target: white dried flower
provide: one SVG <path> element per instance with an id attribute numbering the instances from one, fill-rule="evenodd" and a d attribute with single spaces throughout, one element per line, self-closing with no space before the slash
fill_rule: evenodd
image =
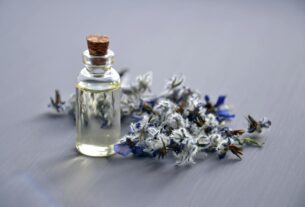
<path id="1" fill-rule="evenodd" d="M 176 164 L 178 165 L 195 164 L 194 158 L 198 151 L 198 148 L 196 144 L 195 140 L 191 139 L 184 139 L 182 143 L 183 143 L 183 148 L 181 152 L 179 154 L 175 153 L 174 154 L 174 155 L 177 159 Z"/>
<path id="2" fill-rule="evenodd" d="M 216 116 L 214 114 L 208 113 L 210 114 L 205 115 L 204 120 L 205 118 L 205 124 L 208 126 L 214 127 L 219 125 L 219 121 L 218 123 Z"/>
<path id="3" fill-rule="evenodd" d="M 176 113 L 171 113 L 171 115 L 170 113 L 164 123 L 168 125 L 169 126 L 174 129 L 183 128 L 185 127 L 185 122 L 183 118 L 180 114 Z"/>
<path id="4" fill-rule="evenodd" d="M 152 89 L 150 89 L 152 81 L 152 74 L 153 73 L 149 72 L 147 73 L 146 73 L 142 75 L 137 76 L 136 81 L 136 85 L 135 85 L 137 88 L 139 92 L 144 93 L 148 91 L 148 92 Z"/>

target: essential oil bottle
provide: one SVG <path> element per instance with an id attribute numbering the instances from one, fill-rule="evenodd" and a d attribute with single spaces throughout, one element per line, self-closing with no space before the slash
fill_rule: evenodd
<path id="1" fill-rule="evenodd" d="M 84 66 L 79 75 L 76 87 L 76 122 L 77 134 L 76 147 L 79 152 L 85 155 L 97 157 L 104 157 L 114 154 L 114 144 L 119 142 L 121 126 L 120 125 L 120 77 L 116 70 L 112 66 L 114 59 L 114 52 L 108 49 L 109 43 L 109 36 L 89 35 L 87 39 L 88 50 L 85 50 L 82 55 Z"/>

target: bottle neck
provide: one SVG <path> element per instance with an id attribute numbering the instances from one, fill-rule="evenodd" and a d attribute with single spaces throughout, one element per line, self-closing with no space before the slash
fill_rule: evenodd
<path id="1" fill-rule="evenodd" d="M 110 69 L 111 69 L 112 65 L 114 61 L 114 55 L 113 51 L 109 50 L 107 50 L 107 54 L 103 56 L 94 56 L 90 55 L 88 50 L 85 50 L 82 55 L 83 62 L 85 67 L 89 73 L 96 74 L 102 74 L 106 71 Z"/>

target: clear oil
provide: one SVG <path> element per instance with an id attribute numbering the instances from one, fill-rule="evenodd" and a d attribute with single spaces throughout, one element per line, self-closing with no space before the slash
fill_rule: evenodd
<path id="1" fill-rule="evenodd" d="M 120 135 L 120 110 L 119 99 L 120 93 L 119 88 L 113 88 L 112 90 L 100 91 L 88 90 L 81 88 L 77 87 L 78 104 L 78 109 L 79 111 L 77 121 L 77 141 L 76 146 L 79 151 L 83 154 L 91 156 L 108 156 L 114 154 L 113 146 L 119 141 Z"/>

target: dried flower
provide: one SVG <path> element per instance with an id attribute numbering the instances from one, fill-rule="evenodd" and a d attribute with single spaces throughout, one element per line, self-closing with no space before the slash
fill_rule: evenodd
<path id="1" fill-rule="evenodd" d="M 250 133 L 254 133 L 254 132 L 258 133 L 262 133 L 262 131 L 265 127 L 266 129 L 269 128 L 271 125 L 271 121 L 266 118 L 264 118 L 260 121 L 256 121 L 252 116 L 248 115 L 247 119 L 249 124 L 248 131 Z"/>
<path id="2" fill-rule="evenodd" d="M 60 95 L 59 90 L 55 90 L 55 98 L 54 100 L 51 96 L 50 99 L 50 104 L 48 105 L 49 109 L 50 107 L 53 111 L 54 109 L 57 113 L 61 113 L 65 111 L 64 107 L 65 103 L 65 102 L 61 100 L 61 96 Z"/>

